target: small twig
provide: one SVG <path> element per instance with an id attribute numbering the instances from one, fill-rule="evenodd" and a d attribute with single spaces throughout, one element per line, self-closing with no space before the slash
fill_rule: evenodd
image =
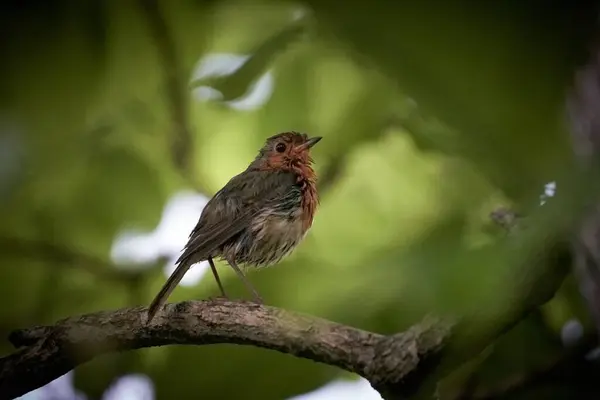
<path id="1" fill-rule="evenodd" d="M 523 217 L 516 212 L 506 207 L 499 207 L 490 213 L 490 218 L 498 225 L 507 231 L 507 233 L 513 232 L 518 226 Z"/>
<path id="2" fill-rule="evenodd" d="M 189 85 L 192 90 L 201 86 L 209 86 L 217 90 L 222 93 L 223 97 L 220 101 L 230 101 L 244 95 L 251 83 L 257 79 L 260 75 L 266 71 L 273 62 L 275 58 L 281 56 L 289 46 L 297 41 L 307 31 L 308 19 L 306 16 L 301 19 L 292 22 L 257 46 L 249 51 L 250 56 L 236 71 L 229 75 L 213 77 L 205 77 L 193 80 Z"/>

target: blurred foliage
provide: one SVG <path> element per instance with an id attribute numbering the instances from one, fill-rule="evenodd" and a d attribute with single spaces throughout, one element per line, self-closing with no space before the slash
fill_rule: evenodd
<path id="1" fill-rule="evenodd" d="M 247 166 L 266 137 L 283 130 L 302 130 L 325 137 L 314 152 L 323 200 L 312 230 L 300 248 L 279 266 L 250 276 L 268 303 L 382 333 L 396 332 L 419 320 L 427 312 L 442 311 L 467 316 L 470 329 L 455 349 L 463 362 L 479 353 L 508 321 L 551 298 L 560 286 L 559 294 L 446 381 L 447 394 L 461 392 L 467 384 L 490 389 L 563 353 L 559 331 L 566 320 L 578 317 L 586 329 L 591 328 L 573 282 L 563 284 L 569 259 L 555 257 L 557 247 L 579 213 L 578 203 L 582 185 L 572 167 L 569 139 L 563 121 L 564 97 L 575 66 L 581 60 L 595 11 L 566 1 L 442 2 L 320 2 L 163 1 L 158 5 L 170 34 L 187 95 L 193 144 L 186 149 L 193 165 L 181 168 L 172 147 L 176 135 L 162 57 L 138 2 L 79 1 L 3 2 L 0 17 L 1 56 L 0 119 L 0 258 L 1 326 L 3 335 L 17 327 L 50 322 L 65 316 L 149 302 L 164 281 L 162 260 L 135 269 L 117 268 L 110 262 L 110 249 L 117 234 L 125 229 L 151 230 L 158 224 L 163 205 L 176 191 L 192 187 L 210 195 Z M 96 397 L 119 375 L 129 372 L 147 373 L 156 384 L 158 398 L 248 398 L 279 399 L 311 390 L 341 374 L 337 369 L 261 349 L 222 345 L 197 348 L 162 347 L 100 358 L 76 370 L 76 385 Z M 194 72 L 203 57 L 218 52 L 252 56 L 232 75 L 194 80 Z M 256 110 L 237 110 L 230 102 L 246 95 L 267 70 L 276 82 L 268 102 Z M 490 222 L 489 213 L 502 204 L 529 215 L 526 228 L 511 236 Z M 177 288 L 171 302 L 218 294 L 209 275 L 195 288 Z M 222 267 L 224 283 L 234 297 L 247 295 L 230 269 Z M 557 180 L 559 195 L 539 208 L 544 183 Z M 220 91 L 220 99 L 201 102 L 196 94 L 201 85 Z M 578 391 L 566 380 L 548 399 Z M 7 342 L 0 342 L 3 353 L 11 351 Z"/>

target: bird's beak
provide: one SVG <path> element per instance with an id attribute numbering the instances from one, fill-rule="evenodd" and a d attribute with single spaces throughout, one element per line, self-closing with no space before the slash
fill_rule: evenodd
<path id="1" fill-rule="evenodd" d="M 309 139 L 306 142 L 301 145 L 297 147 L 297 149 L 303 151 L 303 150 L 307 150 L 311 148 L 323 138 L 321 137 L 313 137 Z"/>

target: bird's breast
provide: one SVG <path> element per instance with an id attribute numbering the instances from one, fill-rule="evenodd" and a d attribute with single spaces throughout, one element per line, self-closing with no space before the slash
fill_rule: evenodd
<path id="1" fill-rule="evenodd" d="M 288 214 L 283 214 L 267 211 L 259 215 L 253 220 L 251 228 L 254 234 L 255 239 L 264 245 L 268 243 L 297 243 L 303 238 L 306 232 L 304 222 L 304 213 L 302 207 L 298 207 Z"/>
<path id="2" fill-rule="evenodd" d="M 275 264 L 292 252 L 305 236 L 306 232 L 302 208 L 298 207 L 290 212 L 284 214 L 273 210 L 266 210 L 255 217 L 248 228 L 237 238 L 236 242 L 224 249 L 224 255 L 244 265 L 258 267 L 264 267 Z"/>

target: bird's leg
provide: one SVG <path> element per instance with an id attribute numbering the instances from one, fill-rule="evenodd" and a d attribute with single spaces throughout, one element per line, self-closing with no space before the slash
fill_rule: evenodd
<path id="1" fill-rule="evenodd" d="M 253 295 L 255 303 L 263 304 L 263 301 L 261 297 L 258 293 L 257 291 L 234 261 L 232 260 L 227 260 L 231 267 L 232 267 L 239 277 L 243 282 L 249 291 L 251 291 Z"/>
<path id="2" fill-rule="evenodd" d="M 212 257 L 208 257 L 208 261 L 210 265 L 212 272 L 220 290 L 222 295 L 224 298 L 228 298 L 228 297 L 225 292 L 216 268 L 213 261 Z"/>

